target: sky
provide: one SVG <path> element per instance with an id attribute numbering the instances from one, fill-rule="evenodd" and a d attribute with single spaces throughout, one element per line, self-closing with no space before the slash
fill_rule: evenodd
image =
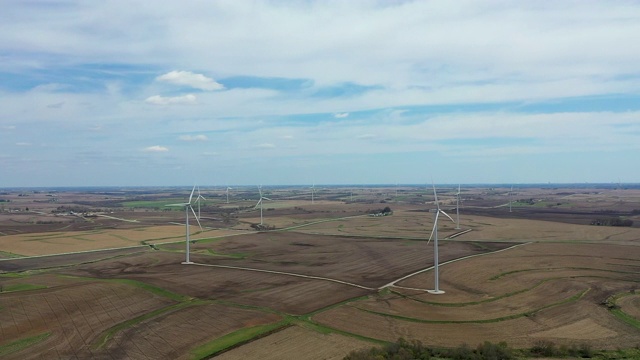
<path id="1" fill-rule="evenodd" d="M 640 1 L 381 1 L 254 1 L 152 1 L 140 0 L 76 1 L 2 0 L 0 15 L 0 187 L 236 185 L 476 183 L 640 183 Z"/>

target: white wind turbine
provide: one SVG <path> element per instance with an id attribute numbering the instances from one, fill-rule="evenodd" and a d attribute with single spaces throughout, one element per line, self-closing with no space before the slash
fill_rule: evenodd
<path id="1" fill-rule="evenodd" d="M 513 186 L 511 186 L 511 189 L 509 193 L 509 212 L 512 212 L 512 198 Z"/>
<path id="2" fill-rule="evenodd" d="M 454 222 L 452 218 L 445 212 L 439 208 L 439 205 L 436 191 L 434 183 L 433 188 L 435 201 L 437 208 L 435 211 L 435 216 L 434 225 L 430 236 L 427 245 L 434 237 L 434 268 L 435 286 L 435 290 L 428 290 L 429 293 L 434 294 L 444 294 L 444 291 L 439 289 L 439 263 L 438 240 L 438 224 L 439 214 L 441 213 Z"/>
<path id="3" fill-rule="evenodd" d="M 254 209 L 260 206 L 260 225 L 264 224 L 263 223 L 263 200 L 267 200 L 272 201 L 272 200 L 268 198 L 263 196 L 261 189 L 261 185 L 259 186 L 258 186 L 260 198 L 256 205 L 255 205 Z"/>
<path id="4" fill-rule="evenodd" d="M 311 188 L 310 186 L 311 191 L 312 203 L 313 204 L 314 204 L 314 200 L 315 190 L 316 192 L 315 184 L 313 184 Z"/>
<path id="5" fill-rule="evenodd" d="M 460 230 L 459 219 L 459 205 L 461 192 L 460 187 L 460 185 L 459 185 L 457 193 L 455 194 L 456 196 L 456 225 L 455 229 L 458 230 Z"/>
<path id="6" fill-rule="evenodd" d="M 193 264 L 190 260 L 190 240 L 189 217 L 189 209 L 193 213 L 200 228 L 202 230 L 198 217 L 195 212 L 192 206 L 192 200 L 196 187 L 194 186 L 190 195 L 189 200 L 187 203 L 170 204 L 165 206 L 174 207 L 185 207 L 185 217 L 186 239 L 186 256 L 185 261 L 181 264 Z"/>
<path id="7" fill-rule="evenodd" d="M 232 188 L 228 186 L 227 185 L 226 192 L 226 203 L 229 204 L 229 190 L 234 189 Z"/>

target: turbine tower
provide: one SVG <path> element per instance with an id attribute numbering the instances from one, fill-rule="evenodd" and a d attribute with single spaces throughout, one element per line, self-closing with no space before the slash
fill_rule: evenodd
<path id="1" fill-rule="evenodd" d="M 229 204 L 229 190 L 233 189 L 231 187 L 227 186 L 226 191 L 226 203 Z"/>
<path id="2" fill-rule="evenodd" d="M 511 190 L 509 192 L 509 212 L 512 212 L 512 198 L 513 186 L 511 186 Z"/>
<path id="3" fill-rule="evenodd" d="M 259 186 L 258 186 L 260 198 L 256 205 L 255 205 L 254 209 L 260 206 L 260 225 L 263 225 L 263 200 L 267 200 L 272 201 L 272 200 L 268 198 L 263 196 L 261 189 L 261 185 Z"/>
<path id="4" fill-rule="evenodd" d="M 189 217 L 189 209 L 192 212 L 201 230 L 202 230 L 198 217 L 195 212 L 192 206 L 192 200 L 196 187 L 194 186 L 190 195 L 189 200 L 187 203 L 170 204 L 165 206 L 172 207 L 184 207 L 185 211 L 185 218 L 186 240 L 186 254 L 185 261 L 181 264 L 194 264 L 190 260 L 190 240 Z"/>
<path id="5" fill-rule="evenodd" d="M 312 203 L 313 204 L 314 204 L 314 200 L 315 190 L 316 192 L 315 188 L 315 184 L 313 184 L 311 188 L 310 186 L 311 191 Z"/>
<path id="6" fill-rule="evenodd" d="M 434 268 L 435 286 L 435 290 L 428 290 L 429 293 L 434 294 L 444 294 L 444 291 L 439 289 L 439 263 L 438 240 L 438 231 L 437 231 L 439 215 L 441 213 L 455 223 L 453 219 L 445 212 L 439 208 L 439 205 L 436 191 L 434 183 L 433 187 L 435 202 L 437 207 L 435 210 L 435 216 L 434 225 L 430 236 L 427 245 L 434 237 Z"/>
<path id="7" fill-rule="evenodd" d="M 459 185 L 457 193 L 455 194 L 456 196 L 456 225 L 455 229 L 458 230 L 460 230 L 459 219 L 459 204 L 461 191 L 460 189 L 460 185 Z"/>

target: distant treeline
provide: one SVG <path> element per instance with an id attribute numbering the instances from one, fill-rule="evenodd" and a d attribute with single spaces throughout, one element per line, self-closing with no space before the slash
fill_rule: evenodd
<path id="1" fill-rule="evenodd" d="M 468 345 L 464 344 L 456 348 L 439 348 L 426 346 L 417 340 L 410 341 L 400 338 L 397 342 L 381 347 L 359 350 L 350 352 L 343 360 L 410 360 L 445 359 L 468 360 L 505 360 L 538 357 L 568 357 L 590 358 L 596 355 L 587 342 L 579 345 L 574 344 L 570 346 L 558 346 L 553 342 L 543 340 L 539 341 L 532 347 L 528 349 L 511 349 L 505 341 L 496 344 L 486 341 L 473 348 Z"/>
<path id="2" fill-rule="evenodd" d="M 590 222 L 591 225 L 600 226 L 612 226 L 625 227 L 629 227 L 633 226 L 633 221 L 629 219 L 615 218 L 607 218 L 603 219 L 596 219 Z"/>
<path id="3" fill-rule="evenodd" d="M 392 213 L 391 207 L 387 206 L 381 209 L 368 210 L 367 212 L 371 215 L 379 214 L 382 215 L 388 215 Z"/>

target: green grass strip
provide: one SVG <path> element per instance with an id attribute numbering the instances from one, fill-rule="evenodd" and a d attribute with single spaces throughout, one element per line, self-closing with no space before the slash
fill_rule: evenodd
<path id="1" fill-rule="evenodd" d="M 65 278 L 70 278 L 89 281 L 104 282 L 111 282 L 124 284 L 132 286 L 143 289 L 158 295 L 177 301 L 181 302 L 194 300 L 190 297 L 171 292 L 165 289 L 161 288 L 157 286 L 151 285 L 144 282 L 130 279 L 102 279 L 90 277 L 69 275 L 57 275 Z"/>
<path id="2" fill-rule="evenodd" d="M 24 255 L 22 255 L 14 253 L 2 251 L 0 251 L 0 258 L 15 258 L 24 257 Z"/>
<path id="3" fill-rule="evenodd" d="M 416 298 L 402 293 L 395 290 L 390 290 L 390 292 L 405 299 L 406 299 L 433 306 L 452 307 L 461 307 L 481 304 L 495 301 L 530 291 L 549 281 L 565 279 L 588 278 L 606 279 L 611 280 L 631 282 L 640 282 L 640 280 L 626 280 L 602 276 L 590 275 L 582 275 L 578 276 L 557 277 L 545 279 L 532 286 L 532 287 L 519 290 L 494 297 L 488 299 L 470 302 L 454 303 L 445 303 L 429 301 Z"/>
<path id="4" fill-rule="evenodd" d="M 583 267 L 559 267 L 557 268 L 535 269 L 527 269 L 515 270 L 507 272 L 502 273 L 489 278 L 489 280 L 496 280 L 502 277 L 516 273 L 538 271 L 543 271 L 564 270 L 586 270 L 595 271 L 610 272 L 615 273 L 640 275 L 640 272 L 633 272 L 619 271 L 606 269 L 602 269 Z"/>
<path id="5" fill-rule="evenodd" d="M 636 318 L 624 312 L 616 303 L 618 299 L 628 296 L 639 295 L 633 291 L 629 293 L 622 293 L 616 294 L 612 296 L 607 299 L 607 306 L 610 312 L 622 321 L 636 328 L 640 329 L 640 319 L 636 319 Z"/>
<path id="6" fill-rule="evenodd" d="M 395 315 L 377 311 L 356 307 L 355 308 L 362 311 L 376 315 L 383 316 L 405 321 L 421 323 L 442 324 L 456 324 L 479 323 L 492 323 L 516 319 L 516 318 L 533 316 L 538 312 L 549 308 L 562 305 L 567 303 L 576 301 L 583 297 L 590 289 L 587 289 L 561 301 L 544 306 L 527 312 L 515 314 L 497 318 L 478 320 L 430 320 L 420 319 L 398 315 Z"/>
<path id="7" fill-rule="evenodd" d="M 120 323 L 108 329 L 102 333 L 100 337 L 94 342 L 94 348 L 98 349 L 102 347 L 118 332 L 124 330 L 144 321 L 158 316 L 162 314 L 198 304 L 197 302 L 191 303 L 186 302 L 182 302 L 177 304 L 158 309 L 129 320 Z"/>
<path id="8" fill-rule="evenodd" d="M 354 298 L 348 299 L 338 303 L 313 311 L 313 312 L 301 315 L 291 315 L 269 308 L 235 303 L 223 300 L 212 300 L 212 302 L 232 307 L 247 309 L 276 314 L 285 317 L 290 324 L 300 326 L 322 334 L 327 334 L 334 333 L 345 336 L 377 344 L 387 344 L 388 342 L 380 339 L 370 338 L 365 336 L 344 331 L 326 326 L 318 323 L 312 320 L 311 316 L 352 302 L 367 299 L 369 296 L 362 296 Z"/>
<path id="9" fill-rule="evenodd" d="M 250 254 L 248 253 L 231 253 L 227 254 L 219 253 L 210 248 L 205 250 L 207 250 L 207 255 L 209 255 L 221 257 L 225 257 L 237 259 L 244 259 L 250 256 Z"/>
<path id="10" fill-rule="evenodd" d="M 617 317 L 617 318 L 630 325 L 638 329 L 640 329 L 640 320 L 637 319 L 626 313 L 620 309 L 612 309 L 609 311 Z"/>
<path id="11" fill-rule="evenodd" d="M 48 287 L 43 285 L 28 284 L 24 283 L 26 284 L 16 284 L 0 285 L 0 294 L 3 293 L 14 292 L 30 290 L 43 289 Z"/>
<path id="12" fill-rule="evenodd" d="M 275 323 L 274 323 L 246 328 L 241 329 L 218 338 L 197 347 L 191 351 L 190 358 L 193 359 L 204 359 L 209 358 L 218 353 L 249 342 L 259 337 L 265 336 L 290 325 L 289 318 Z"/>
<path id="13" fill-rule="evenodd" d="M 0 346 L 0 357 L 2 357 L 14 353 L 32 346 L 48 338 L 52 334 L 49 332 L 26 338 L 21 339 L 2 346 Z"/>
<path id="14" fill-rule="evenodd" d="M 514 296 L 526 292 L 530 291 L 540 286 L 546 282 L 555 279 L 546 279 L 539 282 L 532 287 L 519 290 L 494 297 L 488 299 L 470 302 L 452 303 L 444 303 L 428 301 L 414 298 L 393 290 L 391 290 L 392 293 L 407 299 L 425 304 L 434 306 L 451 307 L 461 307 L 481 304 L 496 301 L 504 298 Z"/>
<path id="15" fill-rule="evenodd" d="M 186 296 L 175 293 L 162 288 L 139 281 L 135 280 L 127 279 L 98 279 L 101 281 L 105 281 L 112 282 L 121 283 L 137 287 L 148 291 L 153 293 L 173 300 L 182 302 L 191 300 L 191 298 Z"/>

